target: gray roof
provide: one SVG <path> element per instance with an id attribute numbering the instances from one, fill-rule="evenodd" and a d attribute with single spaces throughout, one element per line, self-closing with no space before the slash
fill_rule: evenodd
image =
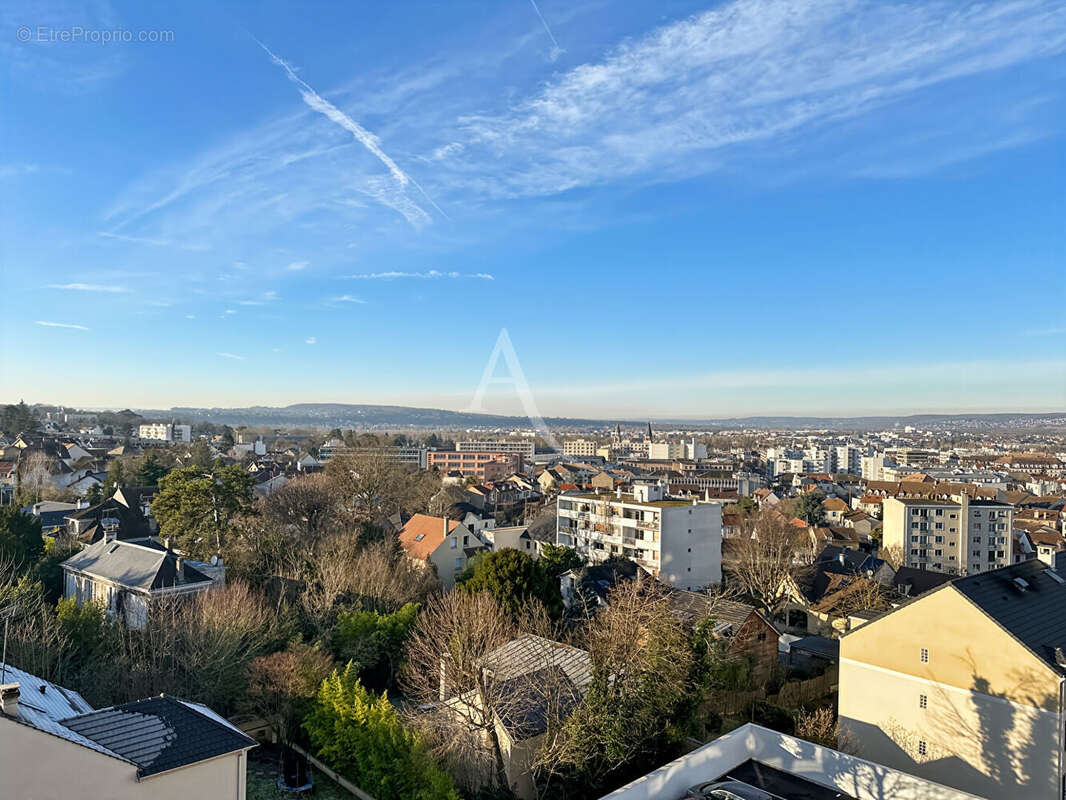
<path id="1" fill-rule="evenodd" d="M 93 712 L 92 707 L 76 692 L 45 680 L 22 670 L 9 665 L 3 668 L 3 683 L 19 683 L 20 689 L 17 716 L 0 715 L 0 719 L 12 719 L 47 733 L 112 756 L 116 755 L 104 747 L 66 728 L 60 721 L 72 715 Z"/>
<path id="2" fill-rule="evenodd" d="M 1056 648 L 1066 652 L 1066 576 L 1061 576 L 1042 561 L 1035 559 L 984 573 L 957 579 L 951 584 L 1008 632 L 1060 674 L 1066 674 L 1066 668 L 1056 660 Z"/>
<path id="3" fill-rule="evenodd" d="M 256 742 L 203 706 L 163 695 L 76 716 L 62 721 L 65 727 L 137 766 L 138 777 L 144 777 L 256 746 Z"/>
<path id="4" fill-rule="evenodd" d="M 79 572 L 111 582 L 124 587 L 146 591 L 179 585 L 209 582 L 212 580 L 188 564 L 184 563 L 181 577 L 177 573 L 177 556 L 151 540 L 134 541 L 100 541 L 86 548 L 62 563 L 63 569 Z"/>

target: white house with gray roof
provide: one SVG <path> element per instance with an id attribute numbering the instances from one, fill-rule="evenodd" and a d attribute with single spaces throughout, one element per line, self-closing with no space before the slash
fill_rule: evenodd
<path id="1" fill-rule="evenodd" d="M 150 539 L 126 541 L 117 540 L 102 540 L 86 548 L 63 562 L 64 578 L 64 597 L 75 598 L 79 607 L 88 601 L 101 604 L 112 618 L 119 618 L 130 628 L 144 630 L 153 602 L 166 598 L 190 595 L 225 583 L 225 574 L 223 565 L 189 561 Z"/>

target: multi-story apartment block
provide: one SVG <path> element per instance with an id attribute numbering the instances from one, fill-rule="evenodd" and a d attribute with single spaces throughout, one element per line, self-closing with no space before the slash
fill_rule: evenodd
<path id="1" fill-rule="evenodd" d="M 685 459 L 689 460 L 706 459 L 708 454 L 706 445 L 698 442 L 694 438 L 690 441 L 649 442 L 647 449 L 647 458 L 651 460 L 662 460 Z"/>
<path id="2" fill-rule="evenodd" d="M 593 562 L 603 561 L 613 555 L 630 557 L 665 583 L 679 588 L 698 589 L 721 580 L 722 513 L 720 504 L 676 499 L 665 495 L 660 485 L 635 485 L 631 494 L 615 493 L 560 495 L 557 509 L 557 544 L 572 547 Z"/>
<path id="3" fill-rule="evenodd" d="M 884 480 L 884 471 L 886 463 L 891 463 L 886 457 L 884 453 L 877 453 L 867 456 L 860 457 L 860 473 L 864 480 L 869 481 L 880 481 Z"/>
<path id="4" fill-rule="evenodd" d="M 520 454 L 526 460 L 532 460 L 535 450 L 535 445 L 532 440 L 504 439 L 502 440 L 461 441 L 456 443 L 456 450 L 460 452 L 481 452 L 514 453 Z"/>
<path id="5" fill-rule="evenodd" d="M 427 465 L 427 449 L 422 447 L 408 446 L 356 447 L 348 447 L 341 440 L 332 439 L 321 447 L 318 454 L 318 461 L 323 464 L 340 454 L 370 457 L 381 457 L 389 461 L 425 469 Z"/>
<path id="6" fill-rule="evenodd" d="M 191 426 L 179 424 L 141 424 L 138 429 L 138 438 L 146 440 L 185 443 L 191 443 Z"/>
<path id="7" fill-rule="evenodd" d="M 585 457 L 597 455 L 597 451 L 600 446 L 595 440 L 580 438 L 576 439 L 568 439 L 563 442 L 563 455 L 568 456 Z"/>
<path id="8" fill-rule="evenodd" d="M 1058 571 L 1036 559 L 994 571 L 955 579 L 844 635 L 840 640 L 839 721 L 849 740 L 866 758 L 981 797 L 1035 800 L 1061 800 L 1066 778 L 1066 655 L 1066 571 Z"/>
<path id="9" fill-rule="evenodd" d="M 1013 563 L 1013 507 L 1006 503 L 971 498 L 969 494 L 964 493 L 948 499 L 885 497 L 882 504 L 883 524 L 882 545 L 887 548 L 900 548 L 905 566 L 934 570 L 951 574 L 968 575 L 989 571 Z"/>
<path id="10" fill-rule="evenodd" d="M 937 450 L 908 447 L 889 448 L 886 453 L 896 464 L 914 467 L 923 467 L 937 465 L 941 462 L 941 453 Z"/>
<path id="11" fill-rule="evenodd" d="M 835 473 L 861 474 L 861 466 L 863 451 L 854 445 L 836 445 L 829 450 L 830 463 L 831 471 Z"/>
<path id="12" fill-rule="evenodd" d="M 468 477 L 473 477 L 480 481 L 500 480 L 508 475 L 522 470 L 523 459 L 520 454 L 510 453 L 475 451 L 429 451 L 426 455 L 427 468 L 437 468 L 442 472 L 457 471 Z"/>

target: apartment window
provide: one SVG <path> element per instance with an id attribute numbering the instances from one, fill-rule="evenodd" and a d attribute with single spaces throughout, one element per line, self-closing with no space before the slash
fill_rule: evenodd
<path id="1" fill-rule="evenodd" d="M 929 650 L 926 648 L 920 648 L 920 663 L 929 663 Z"/>
<path id="2" fill-rule="evenodd" d="M 919 694 L 919 707 L 926 710 L 927 706 L 928 699 L 926 694 Z"/>
<path id="3" fill-rule="evenodd" d="M 937 516 L 942 516 L 943 514 L 943 510 L 941 509 L 936 509 L 935 514 Z"/>
<path id="4" fill-rule="evenodd" d="M 457 537 L 451 537 L 450 540 L 450 548 L 454 549 L 457 548 Z"/>
<path id="5" fill-rule="evenodd" d="M 923 757 L 927 755 L 927 742 L 924 740 L 919 740 L 918 745 L 918 751 L 919 755 Z"/>
<path id="6" fill-rule="evenodd" d="M 462 564 L 462 558 L 456 558 L 454 564 L 455 569 L 457 570 L 461 570 L 463 565 Z"/>

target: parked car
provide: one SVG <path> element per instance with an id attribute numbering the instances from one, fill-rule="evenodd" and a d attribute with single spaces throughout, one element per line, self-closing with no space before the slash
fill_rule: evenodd
<path id="1" fill-rule="evenodd" d="M 688 789 L 682 800 L 783 800 L 776 795 L 769 793 L 764 790 L 736 780 L 720 780 L 703 783 Z"/>

